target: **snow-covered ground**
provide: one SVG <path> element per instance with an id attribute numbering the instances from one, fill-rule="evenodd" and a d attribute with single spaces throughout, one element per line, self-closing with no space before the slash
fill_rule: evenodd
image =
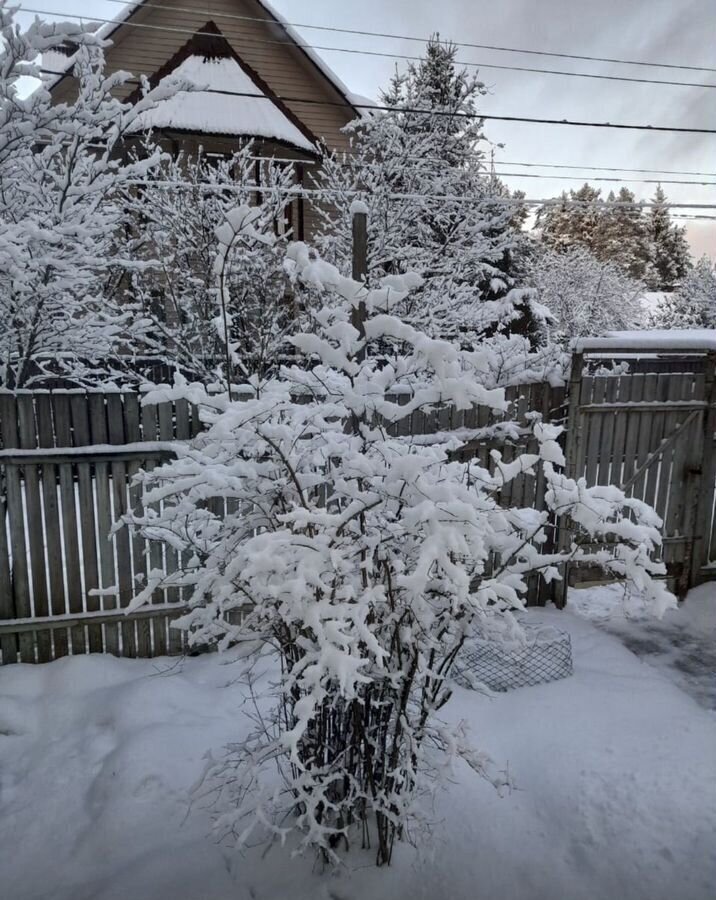
<path id="1" fill-rule="evenodd" d="M 575 611 L 587 617 L 602 629 L 619 637 L 624 645 L 649 665 L 655 666 L 707 709 L 716 710 L 716 580 L 691 591 L 685 603 L 681 604 L 678 610 L 669 610 L 661 620 L 657 620 L 646 611 L 637 597 L 631 597 L 618 585 L 571 592 L 570 603 Z"/>
<path id="2" fill-rule="evenodd" d="M 575 668 L 572 678 L 488 698 L 457 687 L 445 717 L 470 721 L 473 742 L 509 771 L 516 788 L 502 797 L 460 763 L 435 807 L 432 836 L 418 851 L 402 846 L 391 869 L 375 870 L 360 853 L 339 874 L 321 874 L 310 859 L 289 860 L 280 849 L 235 856 L 209 839 L 207 812 L 197 806 L 188 811 L 188 790 L 201 771 L 203 754 L 241 736 L 246 727 L 235 670 L 213 655 L 177 661 L 135 661 L 96 656 L 67 659 L 40 666 L 7 666 L 0 670 L 0 895 L 15 900 L 299 900 L 403 900 L 473 900 L 478 897 L 517 900 L 639 900 L 705 900 L 712 897 L 716 864 L 716 717 L 674 683 L 674 668 L 647 665 L 615 636 L 583 615 L 589 606 L 614 620 L 614 589 L 578 592 L 573 611 L 538 610 L 529 619 L 559 626 L 572 634 Z M 708 622 L 707 603 L 698 596 L 687 617 L 691 635 Z"/>

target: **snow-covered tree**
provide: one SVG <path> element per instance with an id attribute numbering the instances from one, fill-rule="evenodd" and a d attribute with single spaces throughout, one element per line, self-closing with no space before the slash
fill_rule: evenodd
<path id="1" fill-rule="evenodd" d="M 615 195 L 612 191 L 604 201 L 599 190 L 586 184 L 577 191 L 564 192 L 558 203 L 546 205 L 539 210 L 535 226 L 539 232 L 541 241 L 550 249 L 561 250 L 578 246 L 586 247 L 599 261 L 612 263 L 629 277 L 644 280 L 650 290 L 671 291 L 687 272 L 690 265 L 690 257 L 684 229 L 674 224 L 670 217 L 665 194 L 659 184 L 649 209 L 641 209 L 632 192 L 624 187 Z"/>
<path id="2" fill-rule="evenodd" d="M 433 334 L 474 344 L 489 331 L 530 331 L 529 295 L 514 289 L 510 258 L 518 236 L 520 207 L 503 203 L 510 194 L 488 174 L 485 164 L 483 123 L 478 116 L 479 101 L 485 86 L 455 64 L 456 47 L 435 37 L 428 43 L 424 58 L 401 74 L 396 73 L 382 99 L 388 110 L 354 122 L 348 128 L 351 144 L 349 152 L 328 156 L 319 184 L 331 198 L 322 208 L 322 226 L 316 243 L 325 259 L 345 268 L 351 263 L 350 203 L 357 193 L 368 206 L 371 226 L 368 253 L 369 283 L 377 282 L 383 275 L 417 271 L 423 279 L 423 286 L 406 298 L 405 319 Z M 495 318 L 495 302 L 502 303 L 501 320 Z M 484 303 L 493 304 L 486 316 Z"/>
<path id="3" fill-rule="evenodd" d="M 607 330 L 624 330 L 643 326 L 643 315 L 639 301 L 643 289 L 641 284 L 628 277 L 614 264 L 599 260 L 584 247 L 576 246 L 559 252 L 551 250 L 538 254 L 527 281 L 536 289 L 539 301 L 550 311 L 552 318 L 545 323 L 551 340 L 566 345 L 575 337 L 600 334 Z"/>
<path id="4" fill-rule="evenodd" d="M 151 571 L 133 606 L 150 601 L 155 591 L 169 585 L 184 586 L 192 610 L 181 620 L 191 643 L 235 647 L 240 656 L 274 658 L 273 714 L 257 704 L 256 732 L 209 768 L 206 785 L 217 790 L 217 833 L 238 842 L 283 839 L 297 832 L 296 848 L 314 848 L 333 861 L 354 842 L 375 843 L 378 864 L 390 863 L 395 839 L 409 838 L 421 814 L 419 801 L 453 754 L 461 755 L 479 774 L 491 775 L 485 756 L 471 749 L 461 728 L 450 729 L 438 717 L 450 697 L 449 671 L 464 641 L 476 626 L 489 635 L 520 634 L 511 611 L 523 608 L 530 572 L 556 579 L 560 563 L 570 556 L 599 562 L 616 575 L 635 581 L 661 610 L 674 602 L 655 575 L 665 570 L 649 556 L 659 542 L 658 519 L 649 508 L 612 487 L 588 488 L 563 476 L 558 427 L 530 419 L 539 450 L 506 463 L 495 450 L 489 472 L 475 460 L 460 461 L 458 452 L 468 437 L 486 439 L 511 425 L 503 390 L 494 387 L 500 362 L 488 345 L 470 352 L 425 334 L 395 314 L 422 284 L 416 274 L 388 275 L 373 290 L 345 277 L 299 242 L 288 249 L 287 270 L 292 278 L 323 292 L 327 302 L 292 341 L 305 361 L 255 385 L 255 397 L 236 403 L 180 381 L 160 395 L 188 398 L 198 405 L 209 428 L 187 446 L 177 446 L 177 459 L 143 475 L 146 514 L 128 520 L 151 541 L 166 541 L 187 560 L 184 569 L 169 576 Z M 575 544 L 563 555 L 543 549 L 550 512 L 500 506 L 500 489 L 518 474 L 541 469 L 546 480 L 548 509 L 575 522 Z M 436 434 L 420 437 L 397 425 L 419 412 L 455 410 Z M 460 429 L 461 414 L 480 408 L 498 419 L 481 429 Z M 584 537 L 609 540 L 608 551 L 582 548 Z M 246 210 L 230 215 L 237 224 L 246 222 Z"/>
<path id="5" fill-rule="evenodd" d="M 598 245 L 598 237 L 601 226 L 604 202 L 601 198 L 601 191 L 585 183 L 580 189 L 562 193 L 559 202 L 541 207 L 538 211 L 535 226 L 539 231 L 542 242 L 549 248 L 560 251 L 579 245 L 594 253 Z"/>
<path id="6" fill-rule="evenodd" d="M 93 33 L 77 25 L 35 22 L 24 32 L 14 24 L 14 10 L 0 0 L 0 321 L 0 385 L 16 387 L 34 386 L 61 374 L 77 381 L 115 375 L 120 345 L 131 346 L 132 334 L 140 325 L 131 311 L 113 302 L 114 285 L 131 262 L 114 256 L 114 243 L 127 218 L 117 195 L 119 185 L 144 176 L 158 163 L 158 152 L 142 160 L 124 161 L 124 141 L 139 114 L 173 89 L 169 84 L 130 107 L 114 98 L 112 93 L 128 79 L 126 73 L 104 76 L 103 42 Z M 23 75 L 40 79 L 39 56 L 70 41 L 78 48 L 74 56 L 75 99 L 56 105 L 42 82 L 29 97 L 21 97 L 17 83 Z"/>
<path id="7" fill-rule="evenodd" d="M 653 315 L 652 322 L 654 327 L 663 329 L 716 328 L 716 265 L 704 255 L 689 272 L 674 292 L 664 295 Z"/>
<path id="8" fill-rule="evenodd" d="M 672 222 L 667 204 L 667 199 L 662 187 L 658 185 L 652 201 L 654 205 L 649 211 L 647 226 L 651 258 L 650 270 L 647 274 L 647 285 L 650 290 L 671 292 L 686 275 L 691 264 L 690 254 L 685 229 Z"/>
<path id="9" fill-rule="evenodd" d="M 278 365 L 287 348 L 285 338 L 300 322 L 299 298 L 288 290 L 282 267 L 291 228 L 286 226 L 286 214 L 296 187 L 291 169 L 263 160 L 258 181 L 256 149 L 249 143 L 227 158 L 215 158 L 202 153 L 195 157 L 165 155 L 155 173 L 140 188 L 128 190 L 125 202 L 135 224 L 127 233 L 126 254 L 151 264 L 133 271 L 129 280 L 121 285 L 122 300 L 140 309 L 147 324 L 143 353 L 148 362 L 157 363 L 205 383 L 213 381 L 225 382 L 227 364 L 235 382 L 256 373 L 262 376 Z M 216 231 L 226 223 L 226 212 L 239 204 L 251 204 L 255 229 L 249 234 L 242 232 L 218 272 L 216 266 Z M 230 344 L 230 362 L 226 362 L 226 337 Z M 255 240 L 255 234 L 268 235 L 268 240 Z"/>
<path id="10" fill-rule="evenodd" d="M 613 264 L 629 277 L 643 281 L 650 271 L 651 255 L 647 223 L 642 210 L 638 206 L 634 193 L 622 187 L 617 194 L 610 192 L 605 202 L 593 243 L 593 252 L 598 260 Z"/>

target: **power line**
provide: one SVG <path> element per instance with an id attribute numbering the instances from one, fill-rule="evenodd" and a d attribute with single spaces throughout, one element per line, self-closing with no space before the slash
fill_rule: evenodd
<path id="1" fill-rule="evenodd" d="M 355 109 L 363 109 L 371 111 L 399 112 L 405 114 L 426 115 L 456 119 L 484 120 L 583 127 L 607 128 L 625 130 L 637 130 L 641 131 L 716 135 L 716 129 L 678 127 L 674 126 L 642 125 L 602 122 L 550 119 L 533 117 L 505 116 L 490 114 L 456 112 L 409 107 L 389 106 L 355 102 L 350 101 L 350 106 Z M 285 103 L 290 103 L 345 108 L 346 102 L 333 101 L 276 94 L 275 97 Z M 214 89 L 199 89 L 201 93 L 250 98 L 273 102 L 273 97 L 253 93 Z M 71 73 L 67 71 L 62 72 L 41 68 L 40 73 L 64 77 Z M 125 84 L 141 86 L 140 80 L 130 79 Z"/>
<path id="2" fill-rule="evenodd" d="M 548 51 L 455 41 L 439 41 L 444 44 L 453 44 L 458 47 L 496 51 L 586 61 L 693 71 L 716 72 L 716 68 L 688 65 L 631 60 Z M 423 43 L 427 43 L 427 39 L 423 37 L 365 30 L 351 29 L 342 27 L 290 22 L 279 20 L 279 24 L 287 27 L 376 38 L 375 37 Z M 109 0 L 124 6 L 154 8 L 169 11 L 195 13 L 196 9 L 181 6 L 152 3 L 127 2 L 127 0 Z M 276 21 L 271 19 L 227 13 L 211 12 L 212 17 L 227 20 L 247 21 L 275 25 Z"/>
<path id="3" fill-rule="evenodd" d="M 647 179 L 633 178 L 617 178 L 592 176 L 588 179 L 590 182 L 625 183 L 666 184 L 710 186 L 716 187 L 716 182 L 704 181 L 682 180 Z M 510 177 L 540 179 L 559 180 L 585 181 L 584 177 L 578 176 L 541 174 L 531 173 L 507 172 L 499 171 L 496 173 L 502 177 Z"/>
<path id="4" fill-rule="evenodd" d="M 668 174 L 690 176 L 700 176 L 716 178 L 716 172 L 708 172 L 690 171 L 642 169 L 596 166 L 540 163 L 532 163 L 501 160 L 498 164 L 524 167 L 598 171 L 617 172 L 622 172 L 642 174 Z"/>
<path id="5" fill-rule="evenodd" d="M 716 84 L 684 82 L 624 76 L 542 69 L 530 67 L 490 63 L 481 63 L 455 60 L 456 65 L 479 69 L 483 68 L 570 77 L 587 78 L 600 80 L 702 88 L 707 89 L 716 89 Z M 309 44 L 298 41 L 272 40 L 252 37 L 249 42 L 253 44 L 295 46 L 305 50 L 328 52 L 335 52 L 410 61 L 420 61 L 423 57 L 380 51 Z M 119 23 L 114 19 L 92 17 L 92 21 L 113 25 L 173 33 L 188 34 L 186 29 L 176 27 L 126 21 Z M 64 16 L 85 21 L 88 17 L 77 14 L 55 12 L 27 7 L 23 7 L 24 11 L 42 15 Z M 195 35 L 202 35 L 206 32 L 196 31 Z"/>
<path id="6" fill-rule="evenodd" d="M 426 200 L 456 203 L 513 206 L 537 206 L 582 207 L 648 209 L 653 208 L 670 209 L 716 210 L 716 204 L 684 203 L 658 203 L 638 201 L 614 201 L 607 204 L 602 201 L 577 200 L 556 198 L 544 198 L 540 199 L 440 194 L 421 194 L 405 192 L 396 192 L 382 195 L 387 200 Z M 304 188 L 298 185 L 292 188 L 246 184 L 211 184 L 177 180 L 157 179 L 131 179 L 128 184 L 140 186 L 154 186 L 168 188 L 189 188 L 202 191 L 221 193 L 226 191 L 267 194 L 281 194 L 298 198 L 305 197 L 311 198 L 364 197 L 371 192 L 354 189 L 340 190 L 329 188 Z"/>

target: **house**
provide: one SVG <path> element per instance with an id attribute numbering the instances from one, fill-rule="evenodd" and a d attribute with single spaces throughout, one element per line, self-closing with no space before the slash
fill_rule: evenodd
<path id="1" fill-rule="evenodd" d="M 179 93 L 145 115 L 144 122 L 169 150 L 195 153 L 201 145 L 206 153 L 229 154 L 248 138 L 255 138 L 258 156 L 276 157 L 295 167 L 297 181 L 309 188 L 324 149 L 347 149 L 348 141 L 342 128 L 362 113 L 356 104 L 362 103 L 264 0 L 214 0 L 210 5 L 166 4 L 145 0 L 127 5 L 115 19 L 101 28 L 100 35 L 113 43 L 106 51 L 107 73 L 122 70 L 148 78 L 153 86 L 172 75 L 199 85 L 203 90 Z M 71 56 L 54 55 L 44 68 L 68 73 L 49 76 L 48 86 L 59 103 L 72 94 Z M 311 238 L 314 217 L 310 206 L 297 199 L 292 219 L 297 239 Z M 129 101 L 140 95 L 130 84 L 122 92 Z"/>

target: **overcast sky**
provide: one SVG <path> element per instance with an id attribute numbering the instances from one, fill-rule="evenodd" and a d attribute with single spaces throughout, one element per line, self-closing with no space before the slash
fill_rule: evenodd
<path id="1" fill-rule="evenodd" d="M 422 37 L 438 30 L 443 37 L 463 42 L 716 68 L 716 0 L 443 0 L 272 0 L 274 6 L 292 22 L 378 31 Z M 490 69 L 489 63 L 716 84 L 716 73 L 618 65 L 462 48 L 458 57 L 466 63 L 480 63 L 479 75 L 489 89 L 480 111 L 488 114 L 716 128 L 716 89 L 605 81 Z M 487 121 L 485 131 L 489 139 L 506 147 L 495 151 L 497 161 L 716 172 L 716 135 L 652 133 Z M 322 50 L 320 54 L 352 90 L 376 99 L 394 69 L 395 60 Z M 300 30 L 307 43 L 413 55 L 421 46 L 411 41 L 354 36 L 304 29 Z M 54 12 L 112 18 L 120 7 L 110 0 L 21 0 L 21 5 Z M 714 186 L 663 184 L 669 198 L 678 202 L 716 204 L 716 179 L 664 174 L 664 180 L 714 181 Z M 505 178 L 512 187 L 520 187 L 532 198 L 548 197 L 581 183 L 560 179 Z M 689 235 L 695 255 L 705 252 L 716 258 L 716 222 L 688 222 Z M 157 0 L 160 4 L 199 7 L 212 14 L 211 0 Z M 654 184 L 628 183 L 640 199 L 653 194 Z M 619 178 L 656 178 L 651 175 L 615 174 Z M 621 183 L 599 183 L 605 194 Z M 606 176 L 610 173 L 564 172 L 571 175 Z"/>

